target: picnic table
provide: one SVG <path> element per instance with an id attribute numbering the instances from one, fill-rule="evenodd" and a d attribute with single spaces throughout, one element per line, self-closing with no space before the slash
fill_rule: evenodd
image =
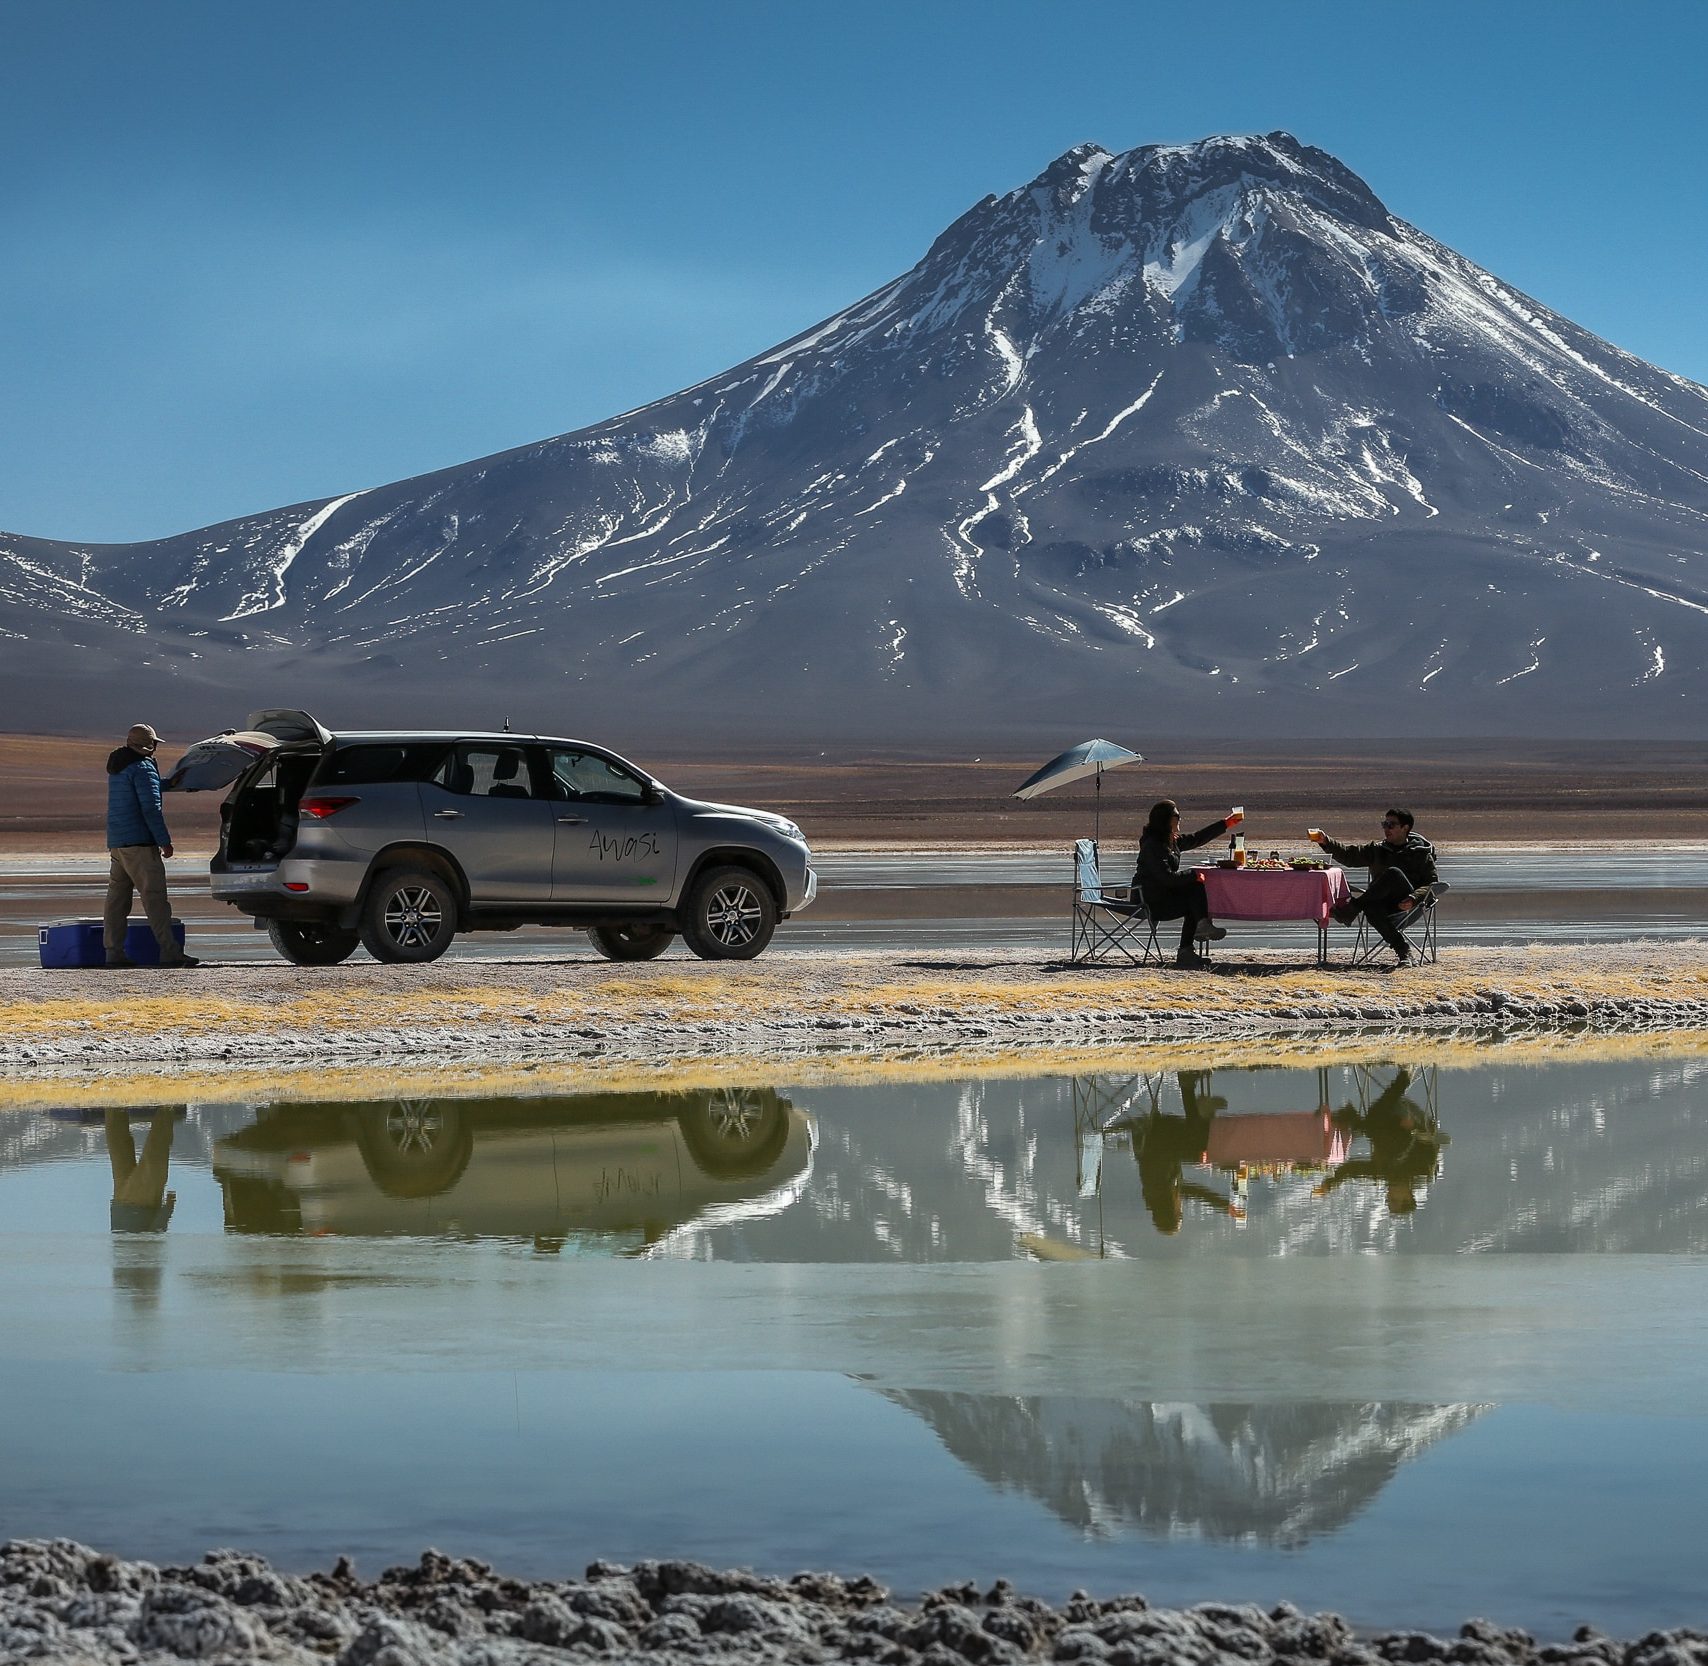
<path id="1" fill-rule="evenodd" d="M 1351 900 L 1351 891 L 1344 870 L 1334 865 L 1323 869 L 1262 869 L 1201 866 L 1211 916 L 1219 923 L 1229 920 L 1312 922 L 1317 928 L 1318 944 L 1317 965 L 1328 964 L 1328 927 L 1333 908 Z"/>

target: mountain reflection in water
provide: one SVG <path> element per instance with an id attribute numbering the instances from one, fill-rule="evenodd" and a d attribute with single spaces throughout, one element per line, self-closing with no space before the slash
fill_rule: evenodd
<path id="1" fill-rule="evenodd" d="M 1490 1406 L 1387 1403 L 1175 1404 L 1058 1396 L 998 1396 L 935 1391 L 885 1390 L 886 1397 L 928 1423 L 950 1454 L 999 1488 L 1019 1490 L 1037 1499 L 1063 1522 L 1095 1537 L 1137 1532 L 1172 1539 L 1187 1536 L 1290 1548 L 1342 1527 L 1372 1501 L 1404 1463 L 1464 1428 Z"/>

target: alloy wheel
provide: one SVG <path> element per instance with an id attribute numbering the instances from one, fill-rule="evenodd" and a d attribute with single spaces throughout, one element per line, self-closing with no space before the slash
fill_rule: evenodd
<path id="1" fill-rule="evenodd" d="M 444 1119 L 432 1102 L 402 1101 L 389 1108 L 385 1120 L 386 1136 L 393 1149 L 400 1155 L 415 1153 L 430 1154 L 439 1142 L 444 1130 Z"/>
<path id="2" fill-rule="evenodd" d="M 396 890 L 388 900 L 384 914 L 385 929 L 393 941 L 402 949 L 425 948 L 435 941 L 443 925 L 443 913 L 437 898 L 426 887 L 406 887 Z"/>
<path id="3" fill-rule="evenodd" d="M 706 908 L 706 928 L 714 939 L 726 948 L 738 948 L 752 941 L 757 934 L 763 918 L 763 910 L 758 899 L 748 885 L 733 883 L 721 887 L 714 893 Z"/>

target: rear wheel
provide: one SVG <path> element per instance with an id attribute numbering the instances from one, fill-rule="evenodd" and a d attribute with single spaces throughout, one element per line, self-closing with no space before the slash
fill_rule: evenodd
<path id="1" fill-rule="evenodd" d="M 437 959 L 449 946 L 457 931 L 457 902 L 452 885 L 442 874 L 427 870 L 395 868 L 383 872 L 374 880 L 363 908 L 359 940 L 377 960 L 390 963 L 424 963 Z"/>
<path id="2" fill-rule="evenodd" d="M 440 1101 L 404 1100 L 381 1105 L 358 1106 L 351 1113 L 357 1141 L 372 1180 L 387 1195 L 403 1198 L 429 1197 L 446 1191 L 461 1177 L 472 1152 L 472 1130 L 465 1126 L 461 1107 Z"/>
<path id="3" fill-rule="evenodd" d="M 699 957 L 715 959 L 753 959 L 769 944 L 777 922 L 777 905 L 768 887 L 751 870 L 731 866 L 710 869 L 695 881 L 682 914 L 682 934 L 685 942 Z"/>
<path id="4" fill-rule="evenodd" d="M 678 1112 L 678 1122 L 691 1157 L 704 1173 L 718 1179 L 756 1178 L 774 1165 L 786 1142 L 788 1129 L 788 1102 L 771 1089 L 728 1088 L 711 1090 L 696 1096 L 696 1102 Z"/>
<path id="5" fill-rule="evenodd" d="M 320 923 L 292 922 L 275 920 L 268 923 L 267 930 L 274 947 L 288 961 L 301 966 L 328 966 L 341 963 L 353 953 L 360 940 L 358 932 Z"/>
<path id="6" fill-rule="evenodd" d="M 604 957 L 616 961 L 643 961 L 659 957 L 670 945 L 677 935 L 667 927 L 647 924 L 588 928 L 588 936 L 596 950 Z"/>

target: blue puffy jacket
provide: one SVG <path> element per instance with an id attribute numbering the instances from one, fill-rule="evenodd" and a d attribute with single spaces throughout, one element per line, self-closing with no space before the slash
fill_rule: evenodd
<path id="1" fill-rule="evenodd" d="M 127 746 L 116 749 L 107 759 L 108 780 L 107 848 L 152 844 L 164 847 L 172 842 L 163 816 L 160 779 L 154 760 Z"/>

